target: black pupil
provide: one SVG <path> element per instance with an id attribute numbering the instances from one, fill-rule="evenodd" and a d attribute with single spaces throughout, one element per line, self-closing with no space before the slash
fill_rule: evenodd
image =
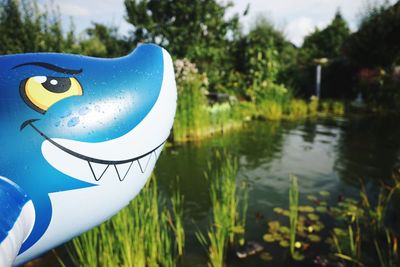
<path id="1" fill-rule="evenodd" d="M 49 91 L 53 92 L 54 93 L 63 93 L 69 90 L 71 86 L 71 81 L 69 78 L 57 77 L 52 77 L 48 76 L 45 82 L 42 83 L 42 86 Z"/>

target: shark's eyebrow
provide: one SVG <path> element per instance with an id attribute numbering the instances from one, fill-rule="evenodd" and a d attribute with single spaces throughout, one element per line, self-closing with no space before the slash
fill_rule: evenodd
<path id="1" fill-rule="evenodd" d="M 41 62 L 26 62 L 28 63 L 23 63 L 15 66 L 11 69 L 14 69 L 25 66 L 29 66 L 30 65 L 42 67 L 47 69 L 65 74 L 78 74 L 82 72 L 84 70 L 80 69 L 76 70 L 63 68 L 49 63 Z"/>

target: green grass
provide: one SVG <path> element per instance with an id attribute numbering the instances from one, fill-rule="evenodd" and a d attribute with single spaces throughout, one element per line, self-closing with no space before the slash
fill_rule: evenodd
<path id="1" fill-rule="evenodd" d="M 208 130 L 210 123 L 210 114 L 208 110 L 208 104 L 207 99 L 202 90 L 202 82 L 198 79 L 191 79 L 193 80 L 178 83 L 178 100 L 173 133 L 174 140 L 179 141 L 184 141 L 192 139 L 197 139 L 204 135 Z"/>
<path id="2" fill-rule="evenodd" d="M 175 266 L 178 255 L 183 255 L 184 241 L 182 198 L 177 193 L 172 199 L 172 217 L 170 211 L 166 209 L 166 203 L 158 194 L 156 179 L 153 176 L 141 192 L 129 205 L 110 220 L 74 239 L 67 245 L 71 261 L 77 266 L 133 266 L 137 267 L 154 266 Z"/>
<path id="3" fill-rule="evenodd" d="M 307 103 L 303 100 L 296 99 L 292 99 L 289 103 L 288 108 L 288 114 L 287 118 L 291 120 L 296 120 L 301 119 L 307 117 L 308 113 L 308 108 Z"/>
<path id="4" fill-rule="evenodd" d="M 271 100 L 263 100 L 259 105 L 259 112 L 260 116 L 268 120 L 278 120 L 282 119 L 283 115 L 283 108 L 281 104 L 275 101 Z"/>
<path id="5" fill-rule="evenodd" d="M 308 112 L 309 116 L 316 116 L 318 114 L 318 110 L 319 102 L 318 98 L 314 96 L 312 96 L 308 104 Z"/>

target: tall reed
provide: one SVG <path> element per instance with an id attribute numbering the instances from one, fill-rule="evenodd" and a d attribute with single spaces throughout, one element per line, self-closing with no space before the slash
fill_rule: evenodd
<path id="1" fill-rule="evenodd" d="M 245 220 L 245 213 L 247 210 L 247 188 L 243 187 L 239 188 L 236 183 L 237 169 L 238 171 L 237 160 L 225 152 L 221 153 L 217 151 L 216 156 L 219 167 L 217 171 L 205 174 L 210 183 L 210 196 L 212 207 L 211 225 L 208 230 L 206 236 L 200 232 L 197 232 L 196 235 L 200 243 L 206 248 L 209 255 L 209 266 L 216 267 L 220 267 L 224 266 L 226 252 L 228 244 L 233 244 L 235 241 L 235 236 L 239 234 L 244 234 Z"/>
<path id="2" fill-rule="evenodd" d="M 153 175 L 150 180 L 140 193 L 129 205 L 110 220 L 104 223 L 98 227 L 72 240 L 67 246 L 70 257 L 73 263 L 77 266 L 118 266 L 131 267 L 162 266 L 169 267 L 175 266 L 176 260 L 176 255 L 183 253 L 184 241 L 184 234 L 182 222 L 182 198 L 175 196 L 172 205 L 177 210 L 172 212 L 173 218 L 169 215 L 169 211 L 165 209 L 166 203 L 158 194 L 157 184 Z M 174 240 L 179 243 L 180 253 L 177 249 L 174 245 Z M 161 203 L 163 208 L 159 208 Z"/>
<path id="3" fill-rule="evenodd" d="M 289 209 L 290 231 L 290 252 L 293 258 L 296 258 L 297 254 L 295 252 L 296 233 L 297 229 L 298 213 L 298 199 L 299 195 L 297 177 L 295 176 L 290 176 L 291 184 L 289 191 Z"/>

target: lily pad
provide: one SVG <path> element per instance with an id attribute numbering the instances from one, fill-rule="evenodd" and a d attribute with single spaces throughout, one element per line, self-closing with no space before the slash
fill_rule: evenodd
<path id="1" fill-rule="evenodd" d="M 309 219 L 313 221 L 315 221 L 319 220 L 319 216 L 313 213 L 308 213 L 310 214 L 307 214 L 308 219 Z"/>
<path id="2" fill-rule="evenodd" d="M 321 240 L 320 236 L 314 234 L 310 234 L 309 236 L 308 234 L 308 239 L 312 242 L 316 243 L 321 241 Z"/>
<path id="3" fill-rule="evenodd" d="M 282 215 L 289 217 L 290 216 L 290 212 L 288 210 L 284 210 L 282 213 Z"/>
<path id="4" fill-rule="evenodd" d="M 316 211 L 322 213 L 326 213 L 327 211 L 327 207 L 325 206 L 319 206 L 315 208 Z"/>
<path id="5" fill-rule="evenodd" d="M 330 192 L 326 191 L 320 191 L 319 193 L 320 195 L 325 197 L 330 195 Z"/>
<path id="6" fill-rule="evenodd" d="M 327 206 L 328 204 L 326 201 L 322 201 L 318 204 L 321 206 Z"/>
<path id="7" fill-rule="evenodd" d="M 290 232 L 289 228 L 285 226 L 281 226 L 279 229 L 280 232 L 284 234 L 288 234 Z"/>
<path id="8" fill-rule="evenodd" d="M 280 241 L 284 238 L 283 237 L 282 235 L 278 233 L 274 233 L 273 236 L 274 240 L 276 241 Z"/>
<path id="9" fill-rule="evenodd" d="M 314 208 L 310 206 L 299 206 L 298 209 L 300 212 L 306 212 L 306 213 L 310 212 L 314 212 Z"/>
<path id="10" fill-rule="evenodd" d="M 301 261 L 304 260 L 305 256 L 299 252 L 297 251 L 296 251 L 292 254 L 292 258 L 297 261 Z"/>
<path id="11" fill-rule="evenodd" d="M 231 229 L 233 233 L 239 234 L 243 234 L 245 231 L 244 227 L 239 225 L 237 226 L 235 226 Z"/>
<path id="12" fill-rule="evenodd" d="M 259 254 L 261 255 L 260 256 L 261 260 L 266 261 L 271 261 L 273 259 L 272 255 L 268 252 L 263 252 Z"/>
<path id="13" fill-rule="evenodd" d="M 275 240 L 274 236 L 270 234 L 266 234 L 263 236 L 263 240 L 267 242 L 274 242 Z"/>
<path id="14" fill-rule="evenodd" d="M 336 236 L 345 236 L 346 234 L 346 233 L 343 229 L 339 228 L 334 228 L 333 231 Z"/>
<path id="15" fill-rule="evenodd" d="M 269 231 L 270 232 L 272 233 L 278 231 L 280 227 L 280 222 L 278 221 L 270 221 L 269 223 L 268 221 Z"/>
<path id="16" fill-rule="evenodd" d="M 307 198 L 309 201 L 316 201 L 317 199 L 317 197 L 313 195 L 308 195 Z"/>
<path id="17" fill-rule="evenodd" d="M 282 247 L 286 247 L 284 248 L 289 247 L 290 244 L 289 243 L 287 240 L 281 240 L 279 243 L 279 245 Z"/>
<path id="18" fill-rule="evenodd" d="M 283 209 L 279 207 L 275 207 L 273 210 L 274 212 L 278 214 L 282 214 L 284 210 L 285 209 Z"/>

